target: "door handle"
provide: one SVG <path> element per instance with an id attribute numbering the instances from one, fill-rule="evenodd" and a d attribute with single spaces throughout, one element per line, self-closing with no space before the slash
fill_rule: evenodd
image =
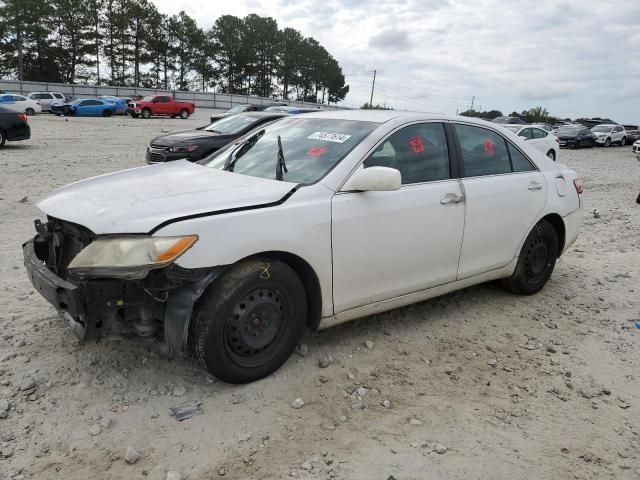
<path id="1" fill-rule="evenodd" d="M 543 188 L 544 187 L 540 184 L 536 182 L 532 182 L 528 187 L 528 188 L 530 191 L 539 190 Z"/>
<path id="2" fill-rule="evenodd" d="M 440 200 L 441 205 L 445 205 L 453 203 L 459 203 L 464 201 L 464 196 L 462 195 L 457 195 L 453 193 L 450 193 Z"/>

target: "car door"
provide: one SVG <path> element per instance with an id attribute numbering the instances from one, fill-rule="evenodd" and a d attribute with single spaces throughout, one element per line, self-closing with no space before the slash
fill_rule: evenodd
<path id="1" fill-rule="evenodd" d="M 461 187 L 448 145 L 445 126 L 441 123 L 418 123 L 401 128 L 384 138 L 357 169 L 381 166 L 396 168 L 401 172 L 402 187 L 395 191 L 358 192 L 349 190 L 349 182 L 332 198 L 332 234 L 334 301 L 335 313 L 455 281 L 464 223 L 464 205 Z"/>
<path id="2" fill-rule="evenodd" d="M 534 224 L 546 201 L 546 185 L 544 177 L 520 149 L 493 130 L 473 125 L 455 124 L 455 130 L 462 162 L 462 179 L 466 208 L 465 225 L 458 272 L 458 280 L 507 266 L 518 253 L 519 246 Z"/>
<path id="3" fill-rule="evenodd" d="M 154 113 L 164 115 L 173 115 L 172 109 L 172 105 L 169 101 L 169 97 L 164 96 L 160 96 L 155 98 L 156 104 L 156 108 Z"/>
<path id="4" fill-rule="evenodd" d="M 19 111 L 19 107 L 16 103 L 13 97 L 13 95 L 5 94 L 7 95 L 0 95 L 0 106 L 5 109 L 8 110 L 17 112 Z"/>
<path id="5" fill-rule="evenodd" d="M 78 105 L 76 109 L 76 116 L 87 116 L 91 115 L 91 101 L 89 100 L 82 100 Z"/>
<path id="6" fill-rule="evenodd" d="M 52 103 L 54 98 L 51 94 L 47 93 L 43 93 L 36 95 L 40 98 L 41 107 L 45 109 L 50 109 L 51 103 Z"/>

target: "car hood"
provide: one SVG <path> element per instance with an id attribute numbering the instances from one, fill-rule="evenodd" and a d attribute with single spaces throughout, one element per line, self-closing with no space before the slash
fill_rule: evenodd
<path id="1" fill-rule="evenodd" d="M 150 143 L 155 146 L 171 146 L 181 144 L 186 144 L 203 140 L 210 140 L 225 139 L 231 137 L 228 135 L 219 134 L 203 130 L 189 130 L 187 131 L 182 131 L 156 137 Z"/>
<path id="2" fill-rule="evenodd" d="M 98 234 L 133 233 L 147 233 L 162 223 L 181 217 L 268 204 L 282 200 L 297 184 L 259 178 L 223 171 L 182 160 L 158 165 L 140 167 L 86 179 L 58 189 L 37 202 L 38 208 L 49 216 L 79 224 Z"/>

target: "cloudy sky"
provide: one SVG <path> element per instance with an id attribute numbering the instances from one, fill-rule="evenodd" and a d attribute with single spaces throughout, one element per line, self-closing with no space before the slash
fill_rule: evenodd
<path id="1" fill-rule="evenodd" d="M 619 122 L 640 122 L 640 0 L 375 0 L 152 0 L 162 12 L 172 14 L 184 10 L 206 29 L 222 14 L 244 15 L 254 13 L 275 18 L 281 28 L 289 26 L 317 39 L 339 62 L 351 87 L 344 105 L 359 106 L 369 99 L 373 69 L 378 70 L 373 103 L 385 103 L 395 108 L 452 114 L 467 109 L 475 96 L 475 108 L 503 110 L 504 114 L 538 105 L 561 117 L 607 116 Z"/>

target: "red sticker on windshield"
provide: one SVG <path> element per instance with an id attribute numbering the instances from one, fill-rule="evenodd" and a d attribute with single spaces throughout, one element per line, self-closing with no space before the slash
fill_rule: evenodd
<path id="1" fill-rule="evenodd" d="M 326 147 L 311 147 L 307 152 L 307 156 L 314 157 L 319 157 L 325 153 L 327 149 Z"/>
<path id="2" fill-rule="evenodd" d="M 415 155 L 416 154 L 424 152 L 425 148 L 421 138 L 416 136 L 409 139 L 409 143 L 412 151 Z"/>
<path id="3" fill-rule="evenodd" d="M 484 149 L 488 156 L 489 155 L 493 155 L 494 153 L 494 146 L 488 138 L 484 138 L 483 143 Z"/>

